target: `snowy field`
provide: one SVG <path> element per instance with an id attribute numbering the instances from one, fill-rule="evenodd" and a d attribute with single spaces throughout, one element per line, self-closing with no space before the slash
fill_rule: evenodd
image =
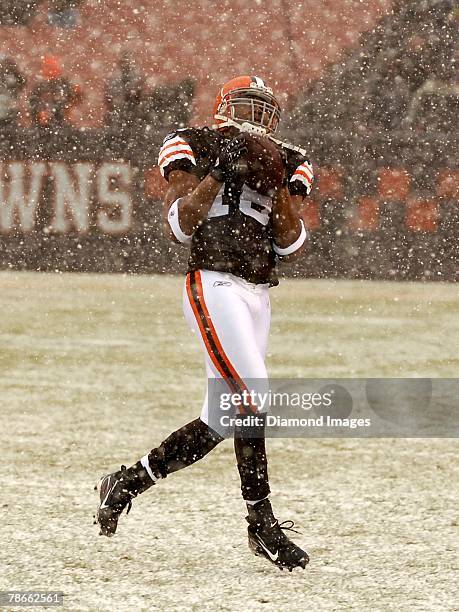
<path id="1" fill-rule="evenodd" d="M 205 384 L 200 348 L 182 318 L 180 278 L 42 274 L 0 273 L 0 347 L 2 487 L 0 533 L 1 558 L 0 590 L 63 590 L 66 610 L 161 610 L 363 610 L 458 610 L 458 562 L 456 554 L 458 529 L 457 442 L 452 440 L 326 440 L 268 440 L 273 505 L 281 520 L 292 519 L 301 526 L 302 536 L 294 536 L 312 555 L 307 571 L 283 572 L 248 552 L 244 509 L 231 442 L 225 442 L 201 462 L 168 478 L 136 501 L 128 517 L 123 516 L 118 534 L 112 540 L 100 538 L 92 521 L 96 501 L 93 486 L 100 475 L 139 458 L 174 429 L 198 415 Z M 454 377 L 458 372 L 457 287 L 452 285 L 315 281 L 285 281 L 272 291 L 273 317 L 269 363 L 271 376 L 338 377 L 361 376 Z"/>

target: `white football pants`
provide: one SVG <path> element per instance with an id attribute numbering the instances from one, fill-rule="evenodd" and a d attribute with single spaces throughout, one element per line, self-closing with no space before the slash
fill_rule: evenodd
<path id="1" fill-rule="evenodd" d="M 187 273 L 183 297 L 183 303 L 185 318 L 192 330 L 198 337 L 205 352 L 205 360 L 207 379 L 222 378 L 228 381 L 228 392 L 238 393 L 242 390 L 266 393 L 268 389 L 267 372 L 265 362 L 270 322 L 270 311 L 269 288 L 267 284 L 254 284 L 228 273 L 206 270 Z M 207 392 L 200 419 L 209 425 L 209 415 L 213 408 Z"/>

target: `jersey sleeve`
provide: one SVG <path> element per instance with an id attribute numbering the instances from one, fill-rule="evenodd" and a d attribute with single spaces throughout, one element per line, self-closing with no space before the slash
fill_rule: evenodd
<path id="1" fill-rule="evenodd" d="M 158 164 L 162 175 L 167 181 L 169 173 L 173 170 L 182 170 L 188 172 L 193 172 L 196 166 L 196 158 L 191 146 L 185 136 L 179 132 L 174 132 L 165 137 L 159 153 Z"/>
<path id="2" fill-rule="evenodd" d="M 312 164 L 302 155 L 293 155 L 288 161 L 287 170 L 288 188 L 291 195 L 300 195 L 304 197 L 308 196 L 311 190 L 314 177 Z"/>

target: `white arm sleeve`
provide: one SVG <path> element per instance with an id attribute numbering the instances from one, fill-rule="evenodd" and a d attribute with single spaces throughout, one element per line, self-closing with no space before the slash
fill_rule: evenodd
<path id="1" fill-rule="evenodd" d="M 169 210 L 168 215 L 168 221 L 171 229 L 174 235 L 178 241 L 186 245 L 191 244 L 192 239 L 192 235 L 186 235 L 182 230 L 179 223 L 179 212 L 178 205 L 181 199 L 180 197 L 172 204 Z"/>
<path id="2" fill-rule="evenodd" d="M 307 235 L 303 220 L 300 219 L 301 227 L 301 231 L 299 237 L 290 245 L 284 248 L 278 247 L 273 241 L 273 248 L 276 254 L 280 256 L 280 257 L 290 255 L 296 251 L 302 246 L 306 239 Z"/>

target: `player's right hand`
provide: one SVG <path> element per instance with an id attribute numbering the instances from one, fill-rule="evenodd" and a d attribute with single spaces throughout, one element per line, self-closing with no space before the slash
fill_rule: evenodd
<path id="1" fill-rule="evenodd" d="M 223 182 L 235 176 L 239 172 L 238 163 L 247 153 L 247 145 L 244 136 L 239 135 L 234 138 L 224 143 L 219 152 L 217 160 L 211 169 L 210 174 L 214 179 L 220 182 Z"/>

